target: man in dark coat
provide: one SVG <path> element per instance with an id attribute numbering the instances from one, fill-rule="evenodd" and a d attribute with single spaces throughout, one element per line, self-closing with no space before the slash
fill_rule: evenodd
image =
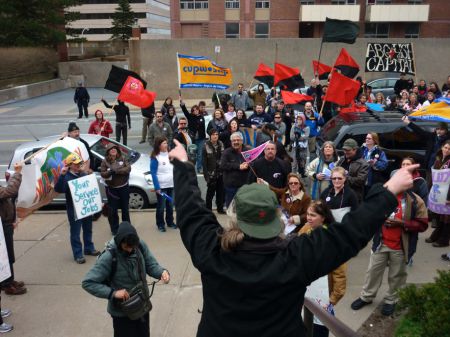
<path id="1" fill-rule="evenodd" d="M 8 257 L 10 266 L 11 276 L 2 282 L 1 287 L 7 295 L 20 295 L 27 292 L 23 282 L 14 280 L 14 274 L 13 263 L 15 262 L 14 243 L 13 235 L 16 224 L 16 210 L 15 203 L 22 180 L 22 166 L 19 164 L 14 164 L 14 172 L 13 176 L 9 178 L 8 183 L 6 187 L 0 187 L 0 216 L 2 223 Z"/>
<path id="2" fill-rule="evenodd" d="M 122 135 L 124 145 L 127 145 L 127 128 L 131 129 L 131 122 L 129 108 L 125 105 L 123 101 L 117 100 L 118 104 L 112 106 L 102 99 L 104 106 L 110 109 L 112 108 L 115 112 L 116 118 L 116 126 L 115 130 L 116 136 L 116 141 L 120 143 L 121 135 Z"/>
<path id="3" fill-rule="evenodd" d="M 329 273 L 354 256 L 365 247 L 374 234 L 397 206 L 396 195 L 412 186 L 411 170 L 416 169 L 417 165 L 402 168 L 384 186 L 380 184 L 373 186 L 364 203 L 356 210 L 348 213 L 341 223 L 331 222 L 327 229 L 321 228 L 314 230 L 311 235 L 296 236 L 289 239 L 281 239 L 282 227 L 278 212 L 278 201 L 274 193 L 264 184 L 244 185 L 236 195 L 234 203 L 235 213 L 230 228 L 223 229 L 212 212 L 207 209 L 202 199 L 193 165 L 187 161 L 187 155 L 183 147 L 176 142 L 176 147 L 169 154 L 173 160 L 174 168 L 175 199 L 177 203 L 177 220 L 182 240 L 191 257 L 193 264 L 201 273 L 203 289 L 203 310 L 196 337 L 245 337 L 249 336 L 268 337 L 305 337 L 306 331 L 300 313 L 303 304 L 306 287 L 315 280 Z"/>
<path id="4" fill-rule="evenodd" d="M 79 112 L 78 120 L 79 118 L 80 120 L 83 116 L 83 111 L 86 118 L 88 118 L 88 106 L 90 99 L 89 93 L 88 93 L 87 89 L 83 86 L 82 82 L 79 82 L 74 95 L 74 100 L 75 104 L 77 104 Z"/>

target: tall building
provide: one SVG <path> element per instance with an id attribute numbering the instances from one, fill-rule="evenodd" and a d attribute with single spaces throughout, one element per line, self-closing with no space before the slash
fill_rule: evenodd
<path id="1" fill-rule="evenodd" d="M 88 41 L 103 41 L 108 40 L 111 36 L 112 16 L 118 6 L 118 0 L 83 0 L 83 4 L 69 9 L 71 11 L 75 11 L 80 13 L 80 19 L 69 24 L 70 28 L 74 30 L 80 37 L 81 33 Z M 170 28 L 170 0 L 130 0 L 131 8 L 135 15 L 137 22 L 141 29 L 141 39 L 165 39 L 171 37 Z"/>
<path id="2" fill-rule="evenodd" d="M 318 38 L 322 36 L 324 23 L 327 16 L 331 18 L 349 20 L 360 23 L 360 37 L 377 38 L 411 38 L 450 37 L 450 0 L 208 0 L 171 0 L 171 32 L 172 38 Z"/>

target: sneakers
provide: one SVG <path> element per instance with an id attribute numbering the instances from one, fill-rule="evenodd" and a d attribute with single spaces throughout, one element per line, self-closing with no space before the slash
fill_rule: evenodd
<path id="1" fill-rule="evenodd" d="M 178 228 L 176 224 L 174 223 L 170 225 L 167 225 L 167 227 L 169 227 L 173 229 L 177 229 Z"/>
<path id="2" fill-rule="evenodd" d="M 79 257 L 81 258 L 76 258 L 75 260 L 77 264 L 84 264 L 86 261 L 84 257 Z"/>
<path id="3" fill-rule="evenodd" d="M 21 295 L 26 293 L 27 291 L 27 289 L 26 288 L 22 286 L 22 287 L 15 286 L 14 283 L 11 283 L 10 285 L 2 287 L 6 294 L 11 295 Z"/>
<path id="4" fill-rule="evenodd" d="M 145 140 L 142 140 L 138 143 L 141 144 L 142 144 L 146 142 Z"/>
<path id="5" fill-rule="evenodd" d="M 166 232 L 166 231 L 165 227 L 161 226 L 158 226 L 158 231 L 162 232 Z"/>
<path id="6" fill-rule="evenodd" d="M 445 253 L 447 254 L 442 254 L 441 257 L 442 260 L 446 261 L 450 261 L 450 253 Z"/>
<path id="7" fill-rule="evenodd" d="M 2 318 L 4 318 L 9 317 L 12 313 L 12 311 L 8 309 L 1 309 L 0 312 Z"/>
<path id="8" fill-rule="evenodd" d="M 98 256 L 102 253 L 100 251 L 96 250 L 93 251 L 84 253 L 86 254 L 84 255 L 94 256 Z"/>
<path id="9" fill-rule="evenodd" d="M 369 304 L 373 303 L 371 302 L 366 302 L 361 299 L 361 298 L 358 298 L 351 304 L 351 308 L 354 310 L 358 310 Z"/>
<path id="10" fill-rule="evenodd" d="M 12 330 L 13 330 L 13 326 L 9 324 L 5 323 L 4 323 L 0 325 L 0 333 L 6 333 Z"/>
<path id="11" fill-rule="evenodd" d="M 395 304 L 392 304 L 384 303 L 381 309 L 381 311 L 382 315 L 386 316 L 390 316 L 394 313 L 395 309 Z"/>

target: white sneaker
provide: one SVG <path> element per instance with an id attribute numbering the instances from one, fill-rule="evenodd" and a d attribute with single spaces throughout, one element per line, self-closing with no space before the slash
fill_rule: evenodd
<path id="1" fill-rule="evenodd" d="M 4 323 L 0 325 L 0 333 L 6 333 L 11 331 L 12 329 L 13 331 L 13 326 L 9 324 L 5 323 Z"/>
<path id="2" fill-rule="evenodd" d="M 1 309 L 0 312 L 2 318 L 4 318 L 9 317 L 12 313 L 12 311 L 8 309 Z"/>

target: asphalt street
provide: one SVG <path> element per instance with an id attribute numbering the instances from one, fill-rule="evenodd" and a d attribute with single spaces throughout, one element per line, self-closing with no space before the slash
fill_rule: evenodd
<path id="1" fill-rule="evenodd" d="M 93 120 L 95 110 L 101 109 L 108 120 L 115 121 L 115 116 L 101 102 L 101 97 L 111 103 L 115 101 L 116 93 L 100 88 L 88 88 L 90 96 L 89 118 L 78 119 L 78 109 L 73 101 L 74 89 L 69 89 L 35 98 L 7 104 L 0 105 L 0 185 L 5 183 L 5 172 L 11 160 L 15 148 L 21 144 L 48 136 L 60 134 L 67 131 L 68 122 L 75 121 L 80 128 L 81 133 L 87 133 L 90 124 Z M 151 149 L 148 143 L 140 144 L 142 125 L 142 119 L 140 109 L 132 106 L 130 110 L 132 128 L 128 132 L 128 146 L 142 153 L 150 153 Z M 206 187 L 203 177 L 199 175 L 199 183 L 202 193 L 206 193 Z M 162 105 L 163 101 L 157 100 L 155 104 L 157 109 Z M 199 101 L 185 101 L 188 106 Z M 181 108 L 176 110 L 181 113 Z"/>

